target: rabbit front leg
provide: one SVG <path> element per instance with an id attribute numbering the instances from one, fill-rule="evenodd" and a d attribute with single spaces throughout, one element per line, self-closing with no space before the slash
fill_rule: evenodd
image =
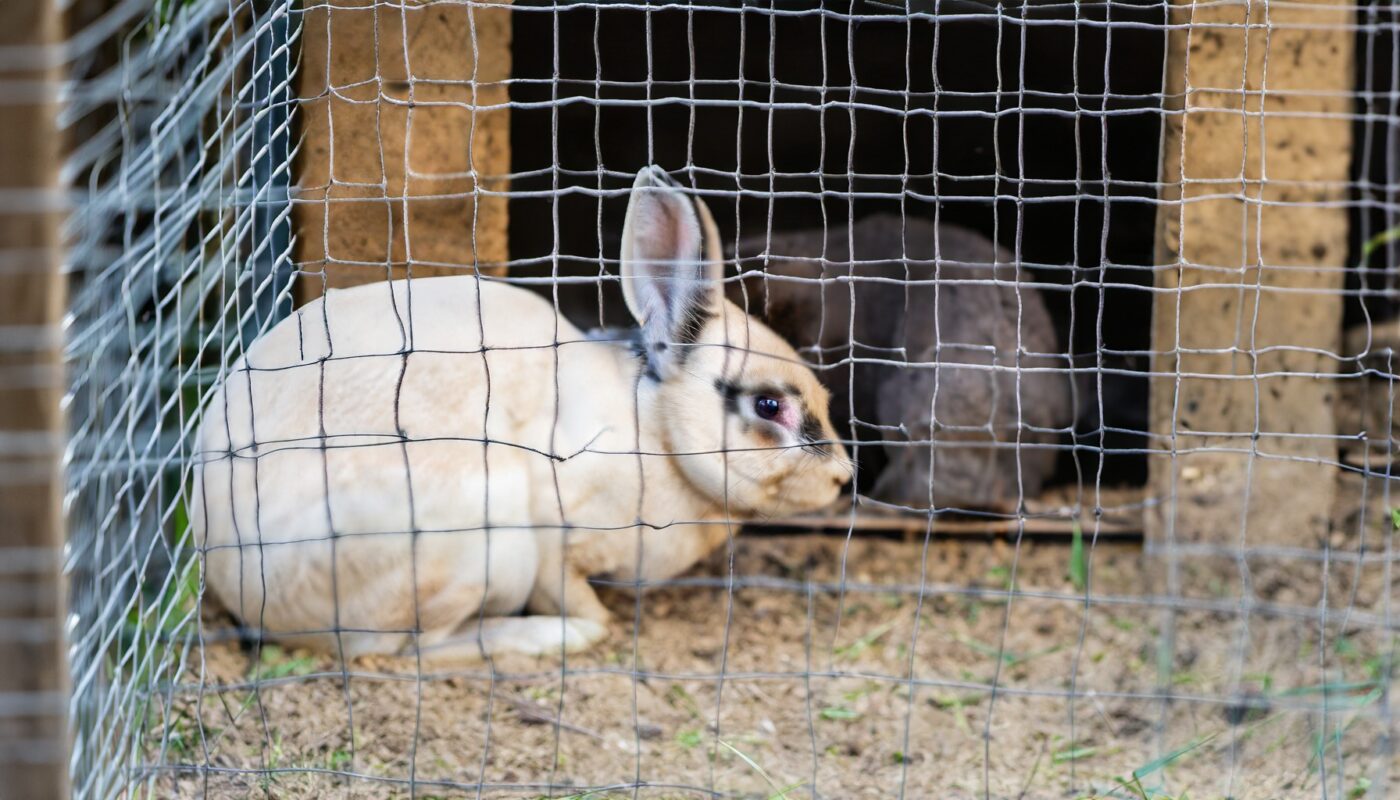
<path id="1" fill-rule="evenodd" d="M 611 614 L 599 599 L 594 588 L 588 583 L 588 575 L 601 573 L 607 569 L 590 569 L 588 563 L 566 557 L 562 540 L 557 537 L 550 537 L 547 541 L 542 541 L 539 568 L 533 590 L 526 607 L 529 611 L 539 614 L 551 614 L 588 620 L 605 627 L 611 619 Z"/>

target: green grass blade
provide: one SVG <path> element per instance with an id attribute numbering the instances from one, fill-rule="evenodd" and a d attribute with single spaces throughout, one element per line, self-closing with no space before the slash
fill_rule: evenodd
<path id="1" fill-rule="evenodd" d="M 1134 770 L 1132 774 L 1135 779 L 1139 780 L 1166 767 L 1195 750 L 1203 746 L 1219 736 L 1219 732 L 1204 737 L 1200 737 L 1177 749 L 1145 765 Z"/>
<path id="2" fill-rule="evenodd" d="M 780 800 L 785 800 L 787 792 L 796 786 L 791 786 L 785 789 L 780 788 L 767 772 L 750 757 L 723 739 L 717 739 L 718 744 L 725 748 L 739 758 L 759 775 L 775 793 L 769 800 L 776 798 Z"/>
<path id="3" fill-rule="evenodd" d="M 1373 236 L 1363 245 L 1360 257 L 1360 264 L 1363 268 L 1370 255 L 1377 250 L 1387 244 L 1400 238 L 1400 227 L 1395 227 L 1381 232 Z"/>
<path id="4" fill-rule="evenodd" d="M 1084 591 L 1087 585 L 1087 568 L 1082 529 L 1077 520 L 1073 526 L 1069 567 L 1069 577 L 1076 591 Z"/>
<path id="5" fill-rule="evenodd" d="M 1086 759 L 1091 757 L 1097 754 L 1099 748 L 1092 746 L 1063 750 L 1055 753 L 1052 757 L 1052 763 L 1058 764 Z"/>
<path id="6" fill-rule="evenodd" d="M 896 621 L 893 620 L 878 626 L 869 633 L 848 645 L 834 650 L 837 656 L 844 659 L 852 659 L 858 656 L 894 628 Z"/>

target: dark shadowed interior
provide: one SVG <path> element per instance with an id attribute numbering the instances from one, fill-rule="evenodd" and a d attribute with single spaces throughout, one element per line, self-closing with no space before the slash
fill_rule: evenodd
<path id="1" fill-rule="evenodd" d="M 1064 351 L 1083 369 L 1074 448 L 1066 435 L 1055 478 L 1060 482 L 1135 484 L 1145 481 L 1146 380 L 1132 373 L 1147 370 L 1162 99 L 1163 11 L 1159 5 L 1080 5 L 1077 25 L 1071 4 L 996 11 L 972 2 L 940 3 L 941 14 L 910 19 L 884 3 L 856 2 L 840 13 L 810 14 L 794 4 L 742 11 L 723 2 L 708 10 L 570 9 L 551 11 L 516 5 L 512 141 L 511 255 L 519 275 L 614 276 L 630 173 L 653 161 L 704 194 L 726 243 L 774 231 L 844 227 L 848 221 L 883 212 L 966 226 L 995 238 L 1042 288 Z M 615 282 L 559 285 L 563 311 L 583 328 L 628 322 Z"/>

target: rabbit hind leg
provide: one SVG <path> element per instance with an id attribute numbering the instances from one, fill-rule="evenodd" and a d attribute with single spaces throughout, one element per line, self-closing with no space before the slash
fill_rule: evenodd
<path id="1" fill-rule="evenodd" d="M 403 611 L 379 620 L 371 627 L 355 628 L 353 622 L 340 629 L 308 636 L 278 636 L 279 640 L 290 646 L 302 645 L 343 657 L 347 662 L 366 655 L 412 655 L 415 646 L 423 648 L 447 639 L 480 612 L 484 592 L 481 586 L 455 586 L 449 591 L 437 595 L 420 592 L 417 607 L 407 603 Z"/>

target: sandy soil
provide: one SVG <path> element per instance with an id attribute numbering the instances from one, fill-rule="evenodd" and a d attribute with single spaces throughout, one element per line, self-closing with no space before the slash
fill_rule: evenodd
<path id="1" fill-rule="evenodd" d="M 1174 611 L 1148 588 L 1161 567 L 1135 545 L 1102 543 L 1089 550 L 1090 603 L 1069 577 L 1070 549 L 1065 542 L 936 542 L 929 548 L 888 539 L 758 535 L 737 538 L 733 556 L 720 551 L 690 577 L 713 584 L 650 589 L 641 597 L 610 589 L 604 598 L 619 616 L 604 647 L 571 658 L 510 658 L 451 672 L 422 672 L 412 660 L 364 660 L 343 671 L 332 660 L 270 648 L 258 655 L 233 643 L 210 643 L 197 652 L 174 703 L 155 709 L 146 754 L 153 795 L 162 797 L 823 798 L 1270 798 L 1393 796 L 1395 722 L 1388 715 L 1395 638 L 1384 617 L 1387 594 L 1370 571 L 1333 566 L 1329 606 L 1350 611 L 1320 625 L 1317 587 L 1286 586 L 1242 615 L 1237 594 L 1179 602 Z M 210 615 L 205 634 L 224 623 Z"/>

